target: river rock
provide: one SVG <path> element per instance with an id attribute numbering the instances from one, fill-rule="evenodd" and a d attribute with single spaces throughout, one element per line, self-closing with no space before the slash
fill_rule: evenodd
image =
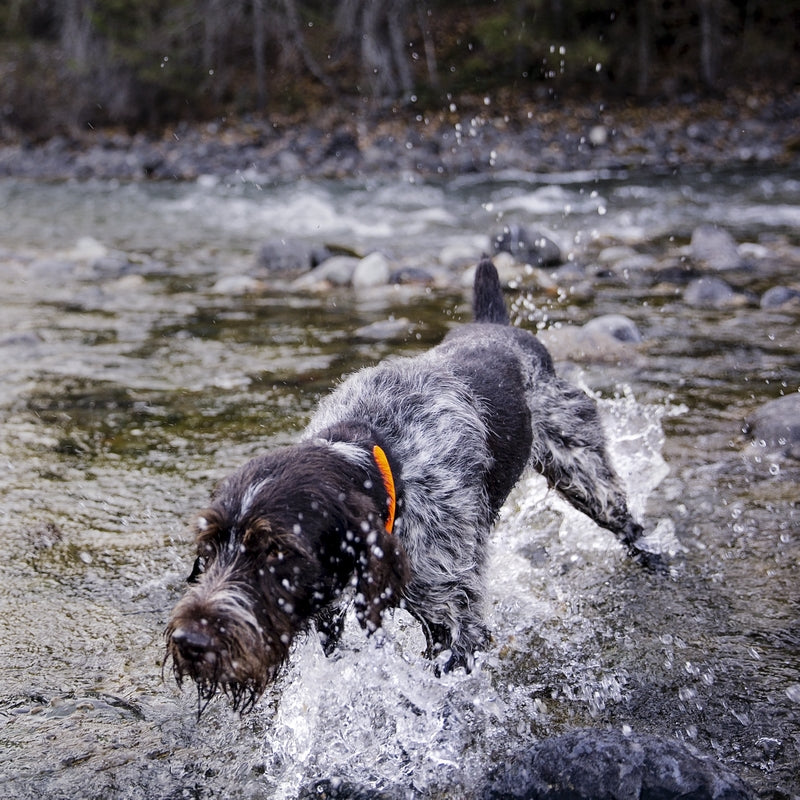
<path id="1" fill-rule="evenodd" d="M 427 286 L 435 284 L 436 279 L 433 273 L 429 270 L 422 267 L 411 265 L 405 265 L 394 271 L 390 278 L 390 283 L 396 285 L 416 285 Z"/>
<path id="2" fill-rule="evenodd" d="M 763 440 L 770 449 L 780 449 L 790 455 L 800 458 L 800 393 L 794 393 L 768 402 L 752 413 L 745 421 L 744 431 L 750 435 L 756 440 Z"/>
<path id="3" fill-rule="evenodd" d="M 392 272 L 389 260 L 383 253 L 376 251 L 362 258 L 357 264 L 353 272 L 351 281 L 354 288 L 367 288 L 387 285 L 390 281 Z"/>
<path id="4" fill-rule="evenodd" d="M 258 293 L 264 290 L 264 284 L 255 278 L 247 275 L 231 275 L 220 278 L 211 288 L 211 293 L 222 295 L 237 296 L 249 294 Z"/>
<path id="5" fill-rule="evenodd" d="M 695 307 L 720 309 L 740 306 L 746 304 L 746 298 L 739 294 L 727 283 L 720 278 L 706 276 L 690 281 L 684 292 L 684 300 L 687 304 Z"/>
<path id="6" fill-rule="evenodd" d="M 583 326 L 565 325 L 542 330 L 537 336 L 548 349 L 554 359 L 602 363 L 639 363 L 641 357 L 635 345 L 643 339 L 634 322 L 621 315 L 606 315 L 592 320 Z"/>
<path id="7" fill-rule="evenodd" d="M 558 266 L 562 261 L 562 254 L 558 245 L 542 233 L 529 231 L 523 226 L 516 224 L 509 224 L 492 237 L 492 245 L 494 253 L 508 252 L 518 261 L 536 266 Z"/>
<path id="8" fill-rule="evenodd" d="M 695 800 L 755 800 L 756 796 L 739 778 L 711 758 L 676 740 L 641 734 L 624 735 L 620 730 L 578 730 L 545 740 L 506 763 L 498 765 L 489 776 L 488 786 L 480 796 L 484 800 L 523 798 L 527 800 L 641 800 L 645 799 L 674 800 L 689 798 Z"/>
<path id="9" fill-rule="evenodd" d="M 301 242 L 291 239 L 278 239 L 265 242 L 260 246 L 256 258 L 258 266 L 271 274 L 282 274 L 303 272 L 309 270 L 312 265 L 312 248 Z"/>
<path id="10" fill-rule="evenodd" d="M 760 302 L 761 309 L 774 309 L 800 305 L 800 290 L 784 286 L 775 286 L 766 291 L 762 296 Z"/>
<path id="11" fill-rule="evenodd" d="M 702 262 L 709 268 L 718 271 L 743 268 L 744 264 L 737 245 L 730 233 L 725 230 L 714 225 L 701 225 L 694 230 L 691 238 L 690 249 L 693 260 Z"/>
<path id="12" fill-rule="evenodd" d="M 340 286 L 346 286 L 351 284 L 354 273 L 361 259 L 350 256 L 334 256 L 292 282 L 290 289 L 302 291 L 321 288 L 329 285 Z"/>
<path id="13" fill-rule="evenodd" d="M 607 314 L 592 319 L 583 326 L 584 333 L 591 335 L 598 333 L 609 335 L 616 340 L 622 342 L 638 343 L 642 341 L 642 336 L 635 323 L 626 316 L 618 314 Z"/>
<path id="14" fill-rule="evenodd" d="M 356 338 L 371 341 L 406 340 L 413 331 L 413 325 L 407 317 L 401 317 L 377 321 L 361 327 L 355 330 L 353 334 Z"/>

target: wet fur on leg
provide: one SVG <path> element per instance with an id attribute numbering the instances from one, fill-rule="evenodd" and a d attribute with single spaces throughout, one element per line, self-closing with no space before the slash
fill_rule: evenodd
<path id="1" fill-rule="evenodd" d="M 485 646 L 488 634 L 483 619 L 488 538 L 497 513 L 527 465 L 542 473 L 554 489 L 602 526 L 612 530 L 634 555 L 641 528 L 630 516 L 620 483 L 609 462 L 595 406 L 589 397 L 556 376 L 549 353 L 531 333 L 510 326 L 496 269 L 487 259 L 477 269 L 474 296 L 475 322 L 455 329 L 435 348 L 415 358 L 393 358 L 352 375 L 322 402 L 298 444 L 254 459 L 221 483 L 197 526 L 197 559 L 190 588 L 174 610 L 167 629 L 167 651 L 179 684 L 187 676 L 197 684 L 201 708 L 218 690 L 229 694 L 235 708 L 250 708 L 285 663 L 295 637 L 313 626 L 319 630 L 327 653 L 336 647 L 347 597 L 352 594 L 358 620 L 368 634 L 379 628 L 385 611 L 401 603 L 423 624 L 430 657 L 448 653 L 442 668 L 471 667 L 475 652 Z M 375 452 L 378 447 L 389 465 L 390 481 Z"/>

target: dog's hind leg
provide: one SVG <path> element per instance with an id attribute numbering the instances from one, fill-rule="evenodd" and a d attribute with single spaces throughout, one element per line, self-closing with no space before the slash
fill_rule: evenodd
<path id="1" fill-rule="evenodd" d="M 610 463 L 598 411 L 593 401 L 583 392 L 565 381 L 553 376 L 535 383 L 531 406 L 533 438 L 531 465 L 546 478 L 550 486 L 554 488 L 576 508 L 587 515 L 599 525 L 614 532 L 631 554 L 645 563 L 651 558 L 635 545 L 642 534 L 642 528 L 631 516 L 624 491 Z"/>

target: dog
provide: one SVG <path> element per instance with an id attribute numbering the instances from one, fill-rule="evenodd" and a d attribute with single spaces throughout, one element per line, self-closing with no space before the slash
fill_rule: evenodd
<path id="1" fill-rule="evenodd" d="M 546 348 L 529 332 L 511 325 L 497 272 L 491 260 L 484 257 L 475 273 L 472 322 L 456 328 L 436 347 L 419 356 L 393 358 L 355 373 L 324 399 L 297 444 L 257 456 L 220 483 L 196 525 L 197 554 L 186 594 L 175 606 L 166 630 L 167 655 L 179 686 L 188 675 L 197 685 L 199 714 L 219 690 L 243 713 L 252 708 L 286 662 L 295 637 L 314 625 L 328 654 L 335 649 L 349 604 L 368 635 L 380 629 L 386 611 L 401 604 L 423 625 L 428 654 L 443 671 L 472 667 L 475 653 L 485 647 L 489 635 L 481 616 L 490 528 L 509 493 L 529 464 L 545 476 L 550 486 L 601 526 L 614 532 L 633 555 L 641 560 L 647 555 L 636 546 L 643 529 L 631 516 L 621 484 L 610 464 L 596 407 L 587 395 L 557 376 Z"/>

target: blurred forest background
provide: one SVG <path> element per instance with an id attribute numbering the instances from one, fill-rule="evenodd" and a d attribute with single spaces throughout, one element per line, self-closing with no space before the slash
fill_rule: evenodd
<path id="1" fill-rule="evenodd" d="M 155 129 L 175 122 L 252 114 L 309 114 L 332 105 L 347 110 L 441 109 L 452 102 L 480 105 L 489 96 L 496 110 L 514 104 L 594 98 L 650 103 L 710 94 L 720 96 L 735 89 L 776 93 L 796 89 L 800 72 L 800 0 L 415 0 L 0 0 L 0 129 L 39 138 L 108 125 Z"/>

